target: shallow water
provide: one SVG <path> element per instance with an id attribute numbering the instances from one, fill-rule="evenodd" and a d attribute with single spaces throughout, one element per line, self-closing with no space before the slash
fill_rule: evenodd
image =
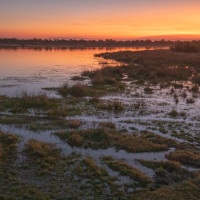
<path id="1" fill-rule="evenodd" d="M 98 164 L 98 165 L 102 166 L 101 157 L 106 156 L 112 156 L 113 158 L 126 161 L 133 166 L 142 171 L 147 175 L 151 177 L 153 177 L 154 173 L 153 170 L 150 169 L 143 166 L 138 162 L 135 160 L 139 159 L 153 161 L 166 161 L 165 155 L 175 150 L 174 148 L 169 149 L 168 151 L 156 152 L 129 153 L 123 150 L 116 150 L 115 148 L 101 149 L 89 149 L 74 147 L 72 147 L 65 142 L 61 140 L 50 131 L 48 131 L 37 133 L 21 128 L 18 128 L 13 126 L 1 125 L 1 130 L 5 132 L 15 134 L 21 136 L 21 141 L 19 145 L 19 152 L 22 152 L 28 140 L 33 139 L 49 143 L 56 145 L 56 147 L 61 149 L 64 154 L 65 155 L 69 155 L 74 152 L 83 156 L 89 156 L 93 158 Z M 113 173 L 111 169 L 110 173 Z"/>
<path id="2" fill-rule="evenodd" d="M 26 91 L 32 93 L 37 93 L 42 91 L 41 88 L 48 87 L 56 87 L 60 86 L 63 82 L 68 82 L 72 76 L 80 75 L 82 71 L 89 70 L 93 70 L 103 67 L 101 66 L 112 65 L 116 66 L 118 63 L 111 61 L 106 60 L 106 63 L 103 59 L 94 57 L 94 54 L 105 52 L 112 52 L 116 51 L 123 50 L 139 51 L 148 49 L 151 50 L 156 49 L 152 47 L 147 48 L 143 47 L 134 47 L 132 48 L 97 48 L 75 49 L 20 49 L 0 49 L 0 91 L 0 95 L 14 96 L 18 94 L 22 91 Z"/>

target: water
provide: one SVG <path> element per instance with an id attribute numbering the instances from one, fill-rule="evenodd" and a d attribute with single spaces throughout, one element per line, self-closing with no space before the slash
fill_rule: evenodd
<path id="1" fill-rule="evenodd" d="M 32 93 L 37 93 L 42 91 L 41 87 L 42 88 L 49 87 L 56 87 L 60 86 L 64 82 L 68 82 L 72 76 L 80 75 L 82 71 L 89 70 L 94 70 L 106 65 L 103 59 L 94 57 L 94 54 L 105 52 L 112 52 L 122 50 L 126 50 L 139 51 L 148 49 L 150 50 L 157 49 L 152 47 L 147 48 L 143 47 L 135 48 L 97 48 L 75 49 L 19 49 L 0 49 L 0 95 L 14 96 L 18 94 L 22 91 L 26 91 Z M 116 66 L 118 64 L 113 61 L 105 61 L 112 65 Z"/>

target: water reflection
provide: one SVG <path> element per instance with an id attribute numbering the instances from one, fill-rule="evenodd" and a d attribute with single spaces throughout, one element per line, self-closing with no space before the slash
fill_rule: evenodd
<path id="1" fill-rule="evenodd" d="M 17 48 L 7 48 L 0 48 L 0 61 L 1 59 L 0 68 L 0 95 L 6 95 L 13 96 L 17 92 L 25 90 L 29 92 L 40 92 L 42 87 L 57 87 L 64 82 L 69 81 L 70 77 L 80 75 L 81 72 L 85 70 L 92 70 L 100 68 L 107 64 L 116 66 L 116 62 L 109 62 L 99 58 L 96 58 L 92 55 L 104 52 L 111 52 L 123 50 L 139 51 L 148 49 L 149 50 L 157 49 L 162 47 L 139 47 L 129 48 L 131 47 L 123 48 L 106 48 L 102 47 L 98 48 L 85 48 L 87 47 L 80 48 L 52 47 L 43 48 L 39 47 L 29 48 Z"/>

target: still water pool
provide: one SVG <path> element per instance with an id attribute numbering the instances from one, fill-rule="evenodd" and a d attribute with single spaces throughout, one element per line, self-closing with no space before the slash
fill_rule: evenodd
<path id="1" fill-rule="evenodd" d="M 156 47 L 134 47 L 132 48 L 96 48 L 74 49 L 9 49 L 0 49 L 0 95 L 4 95 L 13 96 L 19 95 L 21 92 L 26 91 L 29 93 L 37 93 L 43 91 L 42 88 L 49 87 L 56 87 L 60 86 L 63 82 L 68 82 L 73 83 L 69 80 L 73 76 L 80 75 L 82 71 L 87 70 L 94 70 L 102 67 L 106 65 L 102 59 L 94 57 L 94 54 L 105 52 L 112 52 L 122 50 L 140 51 L 145 49 L 152 50 Z M 118 65 L 113 61 L 110 62 L 106 61 L 110 65 Z"/>

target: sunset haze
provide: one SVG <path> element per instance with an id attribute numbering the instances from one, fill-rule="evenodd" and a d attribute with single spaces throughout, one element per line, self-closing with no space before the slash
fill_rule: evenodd
<path id="1" fill-rule="evenodd" d="M 70 0 L 60 0 L 56 1 L 52 0 L 42 0 L 38 1 L 24 0 L 0 0 L 0 23 L 1 27 L 0 36 L 2 38 L 6 37 L 27 38 L 67 38 L 102 39 L 108 38 L 119 39 L 126 39 L 149 38 L 158 39 L 162 38 L 169 39 L 176 39 L 180 38 L 193 39 L 200 39 L 200 1 L 194 0 L 189 1 L 183 0 L 171 0 L 167 1 L 151 0 L 143 0 L 139 1 L 133 0 L 103 0 L 99 1 L 95 0 L 78 0 L 74 1 Z"/>

